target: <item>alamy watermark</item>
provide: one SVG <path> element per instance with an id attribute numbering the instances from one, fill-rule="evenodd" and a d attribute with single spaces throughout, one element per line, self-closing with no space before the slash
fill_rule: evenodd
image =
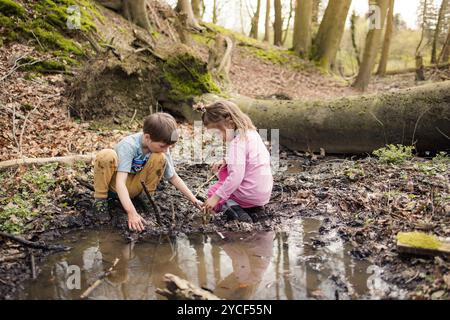
<path id="1" fill-rule="evenodd" d="M 368 20 L 368 26 L 369 30 L 372 30 L 376 29 L 377 30 L 382 29 L 381 20 L 382 22 L 381 15 L 381 9 L 378 5 L 372 4 L 369 5 Z"/>
<path id="2" fill-rule="evenodd" d="M 77 30 L 81 29 L 81 14 L 79 6 L 75 5 L 72 5 L 67 8 L 66 13 L 67 11 L 68 17 L 66 23 L 67 28 L 71 30 Z"/>

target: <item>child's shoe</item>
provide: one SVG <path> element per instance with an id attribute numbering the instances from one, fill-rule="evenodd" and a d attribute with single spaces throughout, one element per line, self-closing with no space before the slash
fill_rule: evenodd
<path id="1" fill-rule="evenodd" d="M 269 218 L 271 218 L 270 217 L 265 208 L 266 207 L 253 207 L 251 208 L 247 208 L 245 209 L 246 211 L 249 215 L 252 218 L 253 222 L 261 222 Z"/>
<path id="2" fill-rule="evenodd" d="M 251 217 L 249 216 L 247 212 L 238 205 L 236 205 L 229 207 L 224 213 L 224 214 L 227 218 L 228 221 L 233 220 L 237 220 L 243 222 L 251 223 L 253 222 Z"/>

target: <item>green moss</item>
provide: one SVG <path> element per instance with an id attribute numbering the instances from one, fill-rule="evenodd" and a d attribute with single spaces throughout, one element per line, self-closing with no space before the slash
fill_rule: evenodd
<path id="1" fill-rule="evenodd" d="M 269 61 L 270 62 L 274 64 L 284 64 L 288 62 L 289 61 L 288 54 L 288 53 L 281 50 L 271 49 L 262 49 L 254 47 L 247 47 L 246 49 L 252 53 L 255 56 L 263 60 Z"/>
<path id="2" fill-rule="evenodd" d="M 27 223 L 35 217 L 46 213 L 35 209 L 39 206 L 48 206 L 53 199 L 50 191 L 55 187 L 56 183 L 53 174 L 58 164 L 50 164 L 37 169 L 29 169 L 23 176 L 19 185 L 15 186 L 14 193 L 9 197 L 6 191 L 0 192 L 0 230 L 16 234 L 23 233 L 27 228 Z M 4 185 L 3 176 L 0 180 L 1 185 Z"/>
<path id="3" fill-rule="evenodd" d="M 405 160 L 409 160 L 413 157 L 412 152 L 415 148 L 412 146 L 394 145 L 390 144 L 385 147 L 373 151 L 373 154 L 378 157 L 380 161 L 384 163 L 399 164 L 403 163 Z"/>
<path id="4" fill-rule="evenodd" d="M 0 10 L 3 14 L 8 15 L 23 16 L 26 12 L 24 8 L 21 5 L 14 1 L 10 0 L 0 0 Z"/>
<path id="5" fill-rule="evenodd" d="M 432 235 L 427 234 L 419 232 L 400 232 L 397 236 L 397 240 L 401 243 L 407 245 L 417 248 L 432 249 L 437 249 L 442 246 L 442 242 L 438 238 Z"/>
<path id="6" fill-rule="evenodd" d="M 213 80 L 212 75 L 208 71 L 205 63 L 200 60 L 189 53 L 186 53 L 170 57 L 163 66 L 163 78 L 170 86 L 169 97 L 175 100 L 183 100 L 206 93 L 220 93 L 220 89 Z"/>
<path id="7" fill-rule="evenodd" d="M 21 60 L 21 64 L 28 64 L 21 67 L 20 68 L 21 70 L 28 71 L 40 72 L 59 71 L 66 71 L 67 67 L 63 62 L 58 61 L 54 60 L 50 60 L 40 61 L 35 59 L 31 57 L 28 57 Z"/>

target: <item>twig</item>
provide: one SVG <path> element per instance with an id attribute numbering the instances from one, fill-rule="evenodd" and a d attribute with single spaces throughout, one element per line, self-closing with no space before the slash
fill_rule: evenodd
<path id="1" fill-rule="evenodd" d="M 16 254 L 0 258 L 0 263 L 11 261 L 12 261 L 19 259 L 27 257 L 25 253 L 18 253 L 20 254 Z"/>
<path id="2" fill-rule="evenodd" d="M 71 249 L 72 248 L 62 245 L 47 245 L 43 243 L 39 242 L 33 242 L 17 236 L 4 232 L 0 232 L 0 236 L 15 241 L 24 245 L 31 248 L 47 250 L 63 251 L 67 251 Z"/>
<path id="3" fill-rule="evenodd" d="M 24 120 L 19 138 L 19 142 L 18 146 L 19 152 L 19 156 L 22 157 L 22 147 L 23 135 L 29 116 L 41 105 L 42 101 L 42 99 L 26 116 Z"/>
<path id="4" fill-rule="evenodd" d="M 445 134 L 437 127 L 434 128 L 445 137 L 450 140 L 450 137 Z"/>
<path id="5" fill-rule="evenodd" d="M 30 254 L 31 267 L 32 275 L 32 279 L 36 279 L 36 273 L 35 258 L 33 253 L 31 251 Z"/>
<path id="6" fill-rule="evenodd" d="M 161 217 L 161 212 L 159 207 L 155 202 L 153 198 L 149 192 L 144 182 L 145 181 L 141 181 L 141 186 L 142 184 L 145 193 L 154 210 L 157 222 L 160 225 L 162 225 L 160 215 Z"/>
<path id="7" fill-rule="evenodd" d="M 31 31 L 32 34 L 37 41 L 40 47 L 45 51 L 46 50 L 37 37 L 34 33 L 35 32 Z"/>
<path id="8" fill-rule="evenodd" d="M 137 108 L 136 110 L 135 108 L 134 113 L 130 121 L 129 125 L 131 125 L 133 122 L 135 118 L 137 113 Z"/>
<path id="9" fill-rule="evenodd" d="M 207 181 L 198 187 L 195 194 L 193 195 L 196 197 L 198 196 L 202 188 L 208 184 L 216 175 L 215 174 L 213 175 L 207 179 Z"/>
<path id="10" fill-rule="evenodd" d="M 80 177 L 75 177 L 76 180 L 83 186 L 92 191 L 95 191 L 94 187 L 87 181 L 86 181 Z"/>
<path id="11" fill-rule="evenodd" d="M 18 69 L 25 66 L 29 65 L 33 65 L 37 63 L 45 61 L 45 59 L 43 60 L 36 60 L 22 64 L 18 64 L 19 61 L 25 57 L 25 55 L 24 55 L 15 60 L 15 61 L 13 66 L 7 74 L 1 78 L 0 77 L 0 82 L 4 80 L 8 77 Z"/>
<path id="12" fill-rule="evenodd" d="M 112 266 L 105 272 L 101 275 L 99 279 L 98 279 L 87 289 L 80 295 L 80 298 L 83 299 L 87 297 L 90 293 L 102 283 L 103 279 L 110 275 L 115 267 L 119 261 L 119 258 L 116 258 L 114 261 Z"/>
<path id="13" fill-rule="evenodd" d="M 414 139 L 417 127 L 418 127 L 418 124 L 423 115 L 425 115 L 425 113 L 426 113 L 431 109 L 427 108 L 429 109 L 423 110 L 425 111 L 421 113 L 418 118 L 415 125 L 412 138 L 411 145 L 414 145 L 415 144 Z"/>

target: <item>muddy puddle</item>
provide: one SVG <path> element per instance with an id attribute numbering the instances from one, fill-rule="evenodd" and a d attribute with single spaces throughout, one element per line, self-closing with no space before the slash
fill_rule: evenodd
<path id="1" fill-rule="evenodd" d="M 223 233 L 225 240 L 217 234 L 182 235 L 171 239 L 165 236 L 129 244 L 114 230 L 87 230 L 74 232 L 67 235 L 64 242 L 72 247 L 71 251 L 51 256 L 39 267 L 40 271 L 37 278 L 24 283 L 19 299 L 77 299 L 105 270 L 109 269 L 115 259 L 120 258 L 112 275 L 108 277 L 89 295 L 89 299 L 166 299 L 155 293 L 156 288 L 165 288 L 163 277 L 165 273 L 171 273 L 188 280 L 197 285 L 212 291 L 221 298 L 230 299 L 373 299 L 388 296 L 402 299 L 402 293 L 382 280 L 382 270 L 366 261 L 354 259 L 350 253 L 352 248 L 331 232 L 321 236 L 321 221 L 315 218 L 290 219 L 276 231 L 252 233 Z"/>

